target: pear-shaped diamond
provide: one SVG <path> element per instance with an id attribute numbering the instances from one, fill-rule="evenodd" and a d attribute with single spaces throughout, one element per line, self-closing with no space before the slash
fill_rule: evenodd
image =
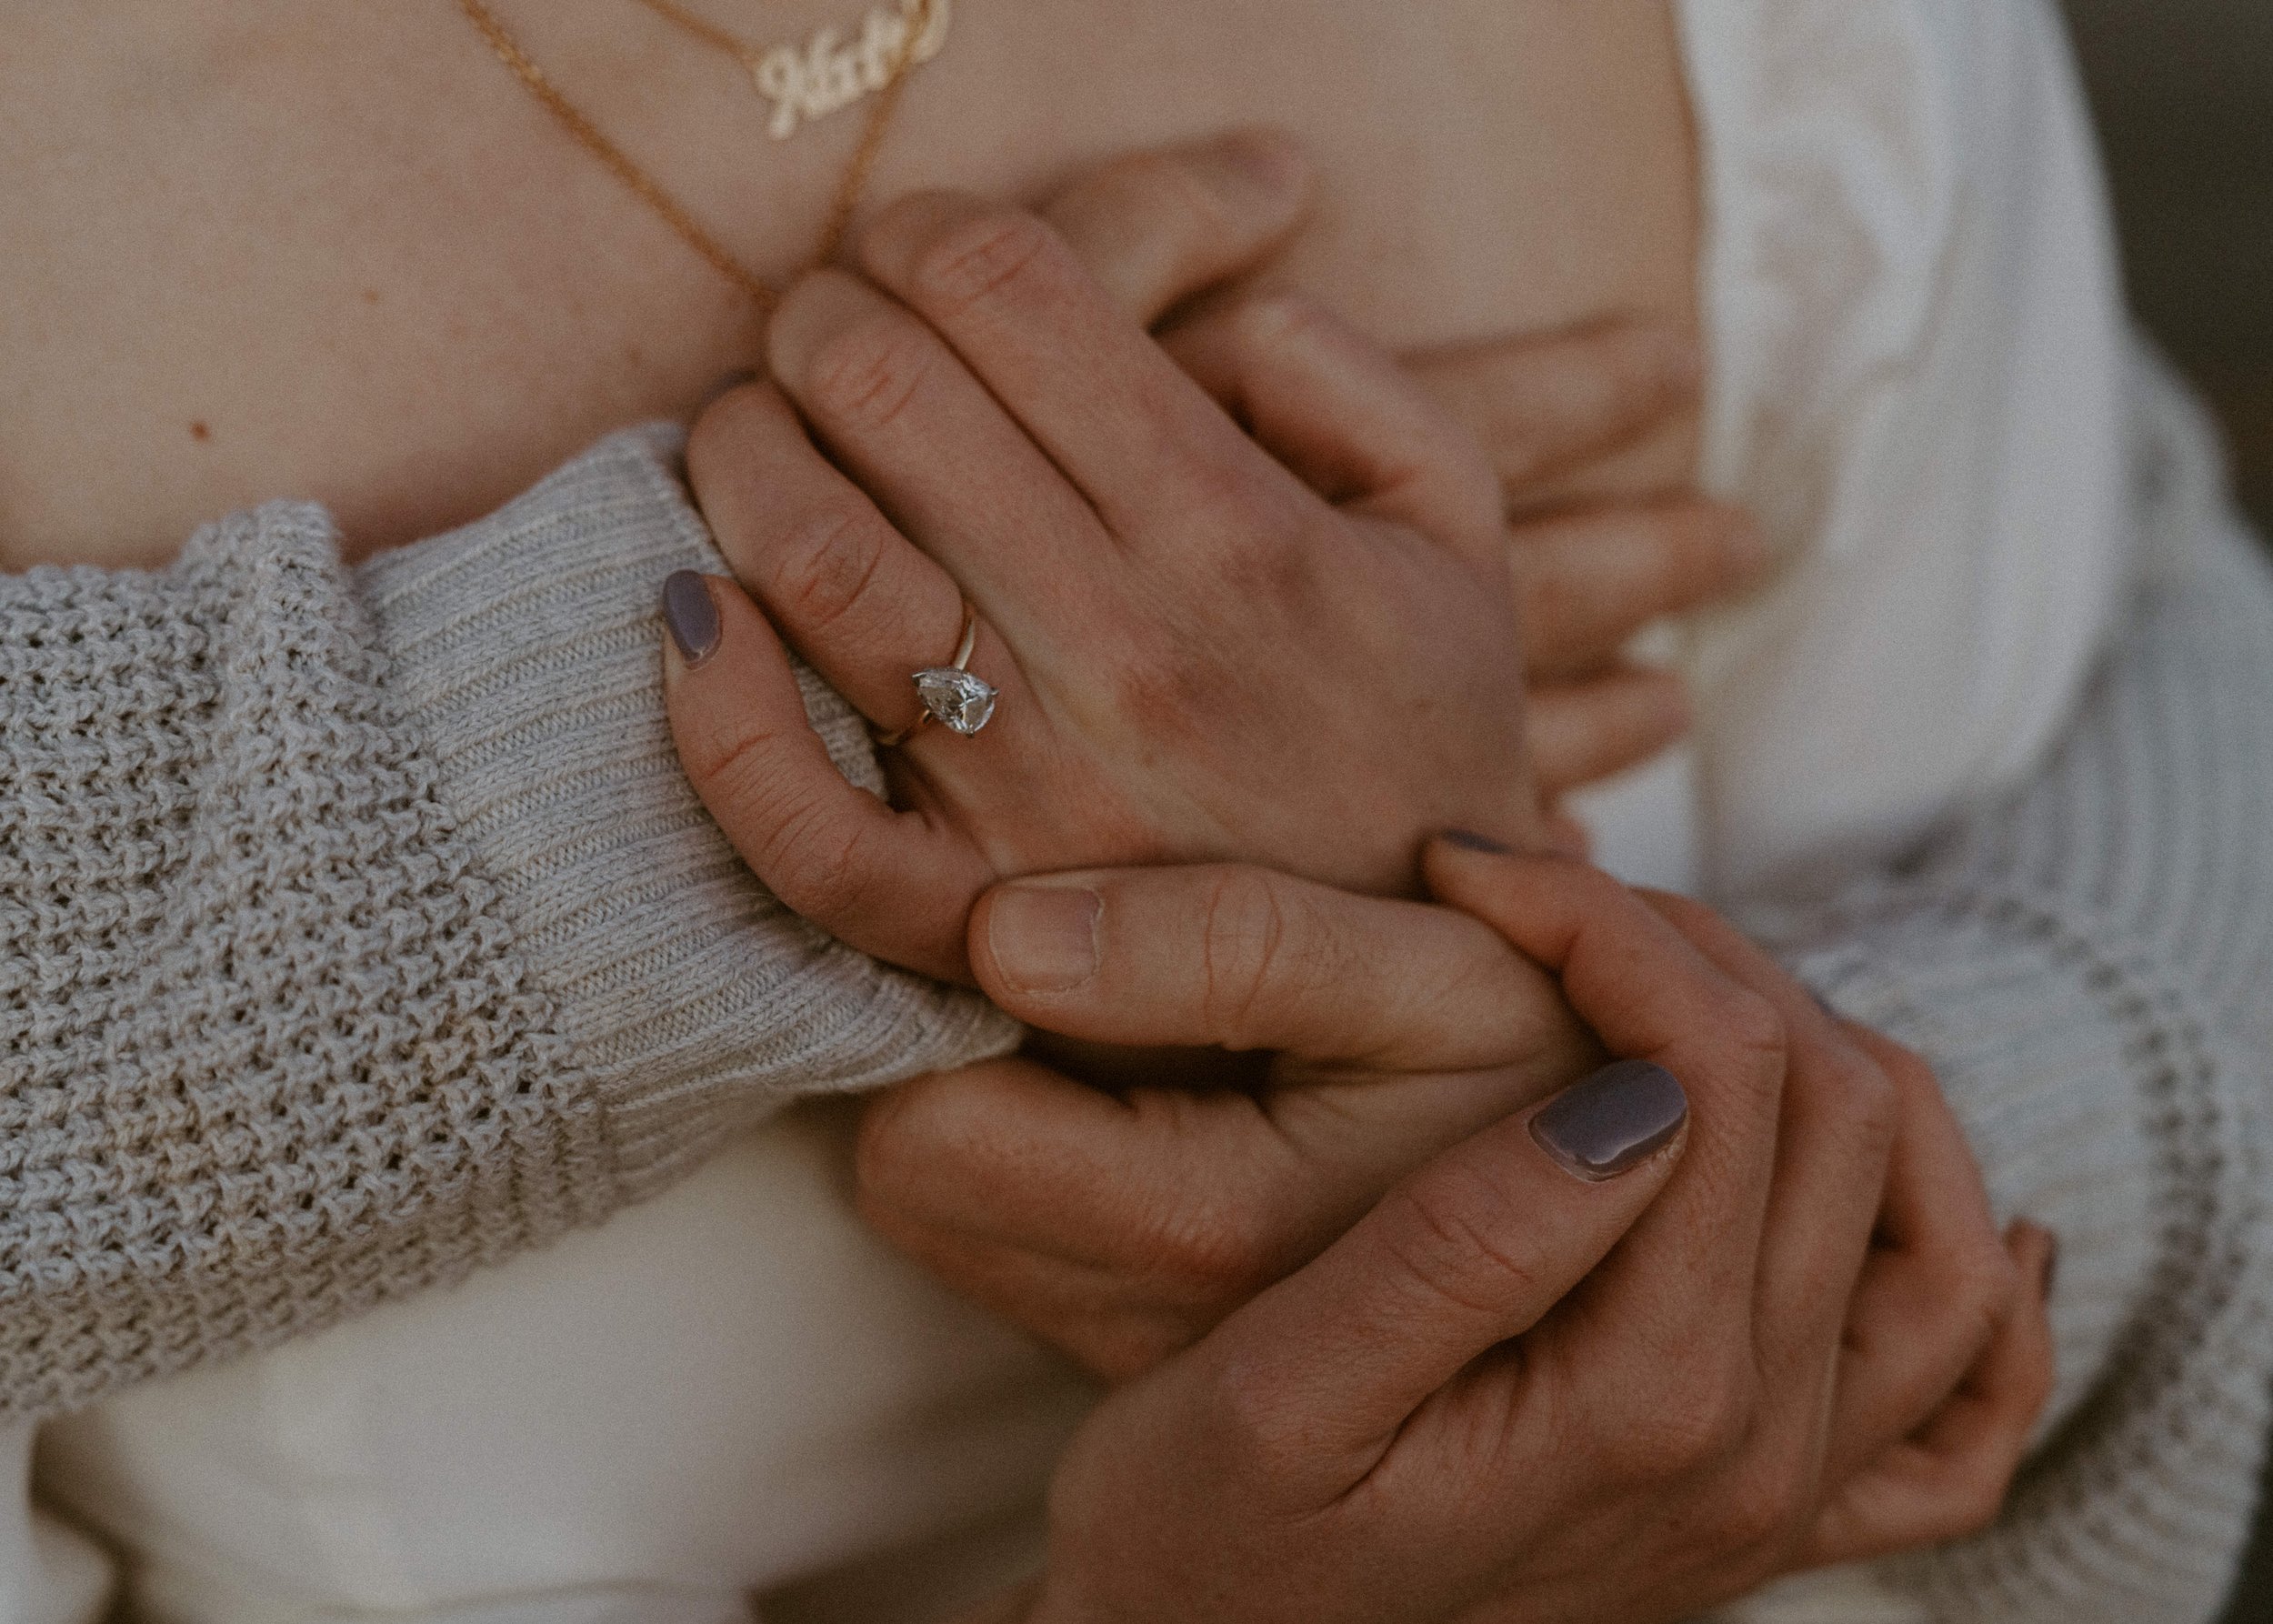
<path id="1" fill-rule="evenodd" d="M 984 729 L 995 712 L 998 691 L 980 678 L 956 667 L 927 668 L 914 674 L 919 701 L 932 717 L 959 736 L 969 737 Z"/>

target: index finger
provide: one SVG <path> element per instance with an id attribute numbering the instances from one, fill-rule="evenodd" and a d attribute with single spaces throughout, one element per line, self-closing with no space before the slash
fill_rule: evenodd
<path id="1" fill-rule="evenodd" d="M 876 282 L 926 320 L 1094 506 L 1115 535 L 1126 542 L 1147 536 L 1163 510 L 1189 517 L 1204 509 L 1177 497 L 1190 486 L 1189 470 L 1255 467 L 1293 485 L 1136 323 L 1116 308 L 1057 231 L 1033 213 L 963 194 L 935 192 L 906 197 L 880 213 L 856 246 L 862 266 Z"/>

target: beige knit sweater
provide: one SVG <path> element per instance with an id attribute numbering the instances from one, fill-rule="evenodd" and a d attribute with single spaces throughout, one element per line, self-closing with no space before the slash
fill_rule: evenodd
<path id="1" fill-rule="evenodd" d="M 490 519 L 348 571 L 322 510 L 278 504 L 211 526 L 162 574 L 45 569 L 0 580 L 0 1415 L 61 1410 L 117 1386 L 288 1338 L 549 1238 L 664 1188 L 728 1133 L 796 1094 L 873 1087 L 1007 1048 L 1015 1029 L 981 1001 L 876 966 L 786 915 L 749 877 L 686 788 L 661 707 L 659 584 L 675 567 L 724 568 L 670 470 L 677 436 L 663 428 L 616 436 Z M 816 683 L 814 712 L 839 760 L 875 779 L 857 718 Z"/>
<path id="2" fill-rule="evenodd" d="M 0 1415 L 55 1412 L 121 1384 L 290 1337 L 532 1245 L 661 1188 L 734 1128 L 796 1093 L 869 1087 L 1005 1048 L 1011 1029 L 974 1000 L 874 966 L 786 916 L 749 878 L 683 786 L 662 723 L 655 596 L 671 568 L 719 566 L 670 470 L 675 436 L 651 429 L 613 438 L 489 521 L 346 571 L 319 510 L 274 506 L 208 529 L 163 574 L 43 571 L 0 581 Z M 1978 813 L 1910 866 L 1823 907 L 1755 921 L 1827 996 L 1935 1060 L 2004 1209 L 2035 1213 L 2062 1234 L 2058 1423 L 2004 1523 L 1984 1539 L 1910 1564 L 1904 1577 L 1948 1619 L 2195 1621 L 2213 1612 L 2244 1533 L 2273 1366 L 2273 1255 L 2265 1218 L 2273 977 L 2273 585 L 2226 511 L 2200 426 L 2164 385 L 2142 386 L 2139 495 L 2150 562 L 2133 616 L 2060 758 L 2011 804 Z M 843 767 L 875 782 L 856 722 L 813 686 L 807 699 Z"/>

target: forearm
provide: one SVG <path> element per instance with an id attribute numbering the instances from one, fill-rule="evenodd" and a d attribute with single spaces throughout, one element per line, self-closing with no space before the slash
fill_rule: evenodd
<path id="1" fill-rule="evenodd" d="M 0 580 L 0 907 L 9 942 L 0 986 L 0 1415 L 68 1408 L 112 1386 L 295 1334 L 546 1238 L 660 1188 L 727 1132 L 796 1092 L 876 1084 L 1001 1047 L 1007 1028 L 976 1002 L 888 973 L 816 937 L 752 884 L 684 787 L 664 727 L 653 605 L 662 576 L 709 552 L 668 471 L 668 436 L 618 436 L 492 520 L 345 572 L 319 511 L 278 505 L 211 528 L 165 574 L 44 571 Z M 839 707 L 833 731 L 852 763 L 862 741 Z"/>
<path id="2" fill-rule="evenodd" d="M 2001 1208 L 2047 1222 L 2063 1240 L 2055 1314 L 2062 1366 L 2057 1429 L 1998 1530 L 1932 1559 L 1927 1581 L 1948 1618 L 2198 1619 L 2215 1612 L 2246 1529 L 2273 1368 L 2273 1272 L 2260 1207 L 2268 1170 L 2266 1099 L 2273 1078 L 2273 586 L 2198 466 L 2198 441 L 2158 407 L 2148 438 L 2148 568 L 2134 614 L 2060 754 L 2023 794 L 1954 830 L 1910 873 L 1860 887 L 1788 945 L 1793 964 L 1846 1012 L 1913 1046 L 1936 1065 Z"/>

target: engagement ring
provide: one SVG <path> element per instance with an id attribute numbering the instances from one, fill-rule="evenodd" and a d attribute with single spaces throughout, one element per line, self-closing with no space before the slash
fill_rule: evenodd
<path id="1" fill-rule="evenodd" d="M 948 665 L 922 669 L 912 675 L 923 713 L 908 727 L 877 738 L 878 746 L 888 748 L 901 744 L 934 719 L 959 736 L 971 737 L 982 730 L 994 717 L 998 695 L 996 688 L 966 669 L 976 646 L 977 623 L 975 610 L 966 602 L 964 629 L 956 652 Z"/>

